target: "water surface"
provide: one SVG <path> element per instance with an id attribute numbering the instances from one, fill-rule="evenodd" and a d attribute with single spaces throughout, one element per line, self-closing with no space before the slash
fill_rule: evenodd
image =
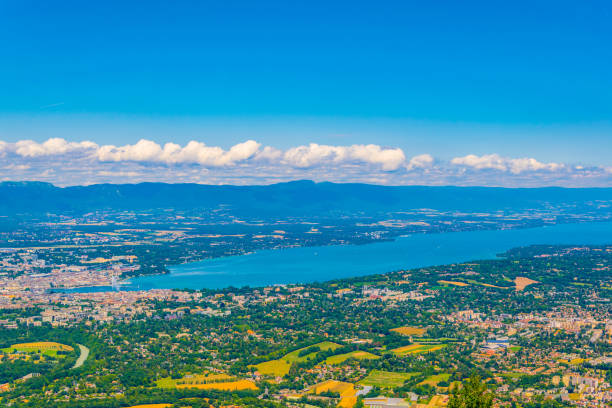
<path id="1" fill-rule="evenodd" d="M 264 250 L 247 255 L 219 258 L 183 264 L 170 267 L 171 274 L 146 276 L 131 279 L 131 284 L 125 289 L 178 288 L 189 288 L 193 289 L 256 286 L 291 283 L 305 283 L 389 272 L 396 270 L 493 258 L 511 248 L 536 244 L 612 244 L 612 222 L 568 224 L 526 229 L 459 232 L 414 235 L 398 238 L 394 241 L 359 245 L 334 246 Z"/>

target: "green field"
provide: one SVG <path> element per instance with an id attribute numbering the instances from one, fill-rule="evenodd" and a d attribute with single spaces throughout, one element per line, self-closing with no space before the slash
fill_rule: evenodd
<path id="1" fill-rule="evenodd" d="M 17 352 L 19 352 L 31 354 L 40 354 L 45 356 L 60 357 L 65 357 L 65 355 L 58 355 L 57 350 L 40 350 L 26 349 L 22 349 L 10 347 L 6 348 L 4 348 L 0 349 L 3 353 L 10 354 Z"/>
<path id="2" fill-rule="evenodd" d="M 327 358 L 325 362 L 331 365 L 340 364 L 350 358 L 362 360 L 369 359 L 377 359 L 381 357 L 365 351 L 353 351 L 353 352 L 342 354 L 332 356 Z"/>
<path id="3" fill-rule="evenodd" d="M 393 388 L 398 387 L 403 385 L 406 380 L 420 373 L 416 372 L 406 373 L 389 372 L 377 370 L 374 370 L 369 373 L 367 377 L 360 381 L 359 384 L 372 386 L 376 386 L 382 388 Z"/>
<path id="4" fill-rule="evenodd" d="M 427 384 L 433 386 L 437 386 L 438 383 L 442 381 L 447 381 L 449 380 L 451 375 L 447 373 L 441 373 L 443 374 L 438 374 L 427 377 L 425 380 L 418 384 L 423 385 Z"/>
<path id="5" fill-rule="evenodd" d="M 342 346 L 332 342 L 326 341 L 320 343 L 314 344 L 310 346 L 299 349 L 287 354 L 283 357 L 281 359 L 289 363 L 302 362 L 307 361 L 307 360 L 315 357 L 317 353 L 311 353 L 300 357 L 299 354 L 301 351 L 307 349 L 311 347 L 319 347 L 321 351 L 334 350 Z"/>
<path id="6" fill-rule="evenodd" d="M 412 344 L 412 345 L 401 347 L 395 349 L 389 350 L 398 355 L 417 354 L 428 352 L 436 351 L 446 347 L 446 344 Z"/>
<path id="7" fill-rule="evenodd" d="M 33 343 L 24 343 L 14 344 L 9 347 L 0 349 L 1 352 L 9 354 L 14 353 L 39 354 L 46 356 L 59 357 L 61 358 L 66 357 L 66 353 L 74 351 L 72 347 L 60 343 L 50 342 L 35 342 Z M 59 349 L 66 352 L 62 354 L 58 354 Z"/>
<path id="8" fill-rule="evenodd" d="M 315 357 L 318 352 L 315 352 L 301 356 L 299 356 L 300 352 L 311 347 L 319 347 L 320 351 L 334 350 L 342 346 L 332 342 L 325 341 L 292 351 L 279 359 L 267 361 L 253 366 L 263 375 L 269 375 L 281 377 L 287 374 L 292 364 L 306 361 Z"/>
<path id="9" fill-rule="evenodd" d="M 417 343 L 436 343 L 455 342 L 459 342 L 460 340 L 456 338 L 421 338 L 413 337 L 413 341 Z"/>

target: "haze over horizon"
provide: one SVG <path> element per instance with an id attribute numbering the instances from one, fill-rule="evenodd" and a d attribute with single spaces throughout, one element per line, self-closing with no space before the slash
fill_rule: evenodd
<path id="1" fill-rule="evenodd" d="M 134 3 L 110 2 L 95 4 L 70 1 L 44 4 L 21 1 L 0 4 L 0 42 L 6 62 L 0 68 L 0 180 L 38 180 L 65 186 L 97 183 L 184 182 L 211 184 L 264 184 L 303 179 L 397 185 L 612 187 L 612 48 L 611 3 L 519 2 L 504 5 L 478 1 L 440 6 L 393 2 L 382 8 L 366 2 L 311 2 L 300 4 L 277 2 L 178 2 L 169 9 L 161 2 Z"/>

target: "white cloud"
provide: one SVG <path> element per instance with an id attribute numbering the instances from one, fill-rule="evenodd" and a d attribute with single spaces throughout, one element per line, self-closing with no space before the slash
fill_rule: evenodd
<path id="1" fill-rule="evenodd" d="M 169 164 L 197 164 L 214 167 L 229 165 L 246 160 L 254 156 L 258 151 L 260 144 L 252 140 L 234 145 L 227 152 L 219 147 L 206 146 L 203 142 L 190 141 L 184 148 L 174 143 L 166 143 L 163 147 L 152 141 L 142 139 L 135 144 L 121 146 L 107 145 L 100 147 L 97 153 L 97 158 L 103 162 L 121 162 L 125 161 L 144 162 L 157 162 Z"/>
<path id="2" fill-rule="evenodd" d="M 496 154 L 491 154 L 489 155 L 478 156 L 474 155 L 469 155 L 462 157 L 453 158 L 451 161 L 452 164 L 465 166 L 470 167 L 477 169 L 494 169 L 504 171 L 508 170 L 507 169 L 503 158 Z"/>
<path id="3" fill-rule="evenodd" d="M 326 161 L 339 161 L 344 155 L 344 149 L 340 147 L 321 145 L 312 142 L 310 145 L 291 148 L 285 152 L 283 158 L 285 162 L 295 167 L 306 168 L 320 164 Z"/>
<path id="4" fill-rule="evenodd" d="M 2 167 L 5 169 L 9 170 L 22 171 L 27 170 L 31 168 L 31 166 L 26 164 L 7 164 L 9 165 Z"/>
<path id="5" fill-rule="evenodd" d="M 396 148 L 381 148 L 380 146 L 372 144 L 366 145 L 354 145 L 349 148 L 349 154 L 351 158 L 367 163 L 376 164 L 381 165 L 382 169 L 386 171 L 396 170 L 404 163 L 406 158 L 402 149 Z"/>
<path id="6" fill-rule="evenodd" d="M 334 164 L 355 162 L 380 165 L 382 170 L 389 171 L 397 170 L 405 161 L 405 156 L 402 150 L 398 148 L 383 148 L 377 145 L 372 144 L 364 145 L 340 146 L 321 145 L 314 143 L 304 146 L 300 146 L 292 148 L 286 151 L 283 156 L 283 160 L 290 165 L 299 168 L 307 168 L 318 165 L 325 164 Z"/>
<path id="7" fill-rule="evenodd" d="M 384 171 L 394 171 L 406 165 L 406 158 L 401 148 L 385 148 L 374 144 L 343 146 L 321 145 L 315 143 L 291 148 L 284 151 L 268 146 L 263 146 L 252 139 L 235 145 L 226 150 L 217 146 L 209 146 L 202 142 L 191 141 L 184 146 L 174 143 L 159 144 L 151 140 L 141 139 L 135 144 L 99 146 L 95 143 L 87 141 L 79 142 L 69 142 L 60 138 L 53 138 L 41 143 L 30 140 L 24 140 L 13 143 L 0 142 L 0 153 L 4 151 L 26 158 L 36 158 L 74 153 L 74 157 L 87 158 L 93 157 L 100 162 L 115 162 L 162 163 L 167 165 L 198 164 L 204 167 L 226 167 L 249 161 L 265 161 L 274 165 L 286 165 L 296 168 L 308 168 L 320 166 L 336 166 L 350 164 L 364 164 L 377 166 Z M 422 166 L 429 156 L 423 155 L 412 162 L 412 166 Z"/>
<path id="8" fill-rule="evenodd" d="M 117 162 L 122 161 L 158 161 L 162 154 L 162 149 L 158 143 L 142 139 L 135 144 L 117 147 L 113 145 L 105 145 L 100 147 L 97 152 L 97 158 L 101 161 L 113 161 Z M 177 145 L 169 143 L 165 146 L 171 151 Z"/>
<path id="9" fill-rule="evenodd" d="M 95 143 L 89 141 L 77 142 L 68 142 L 64 139 L 60 138 L 51 138 L 42 143 L 40 143 L 30 140 L 25 140 L 19 141 L 14 144 L 14 149 L 15 153 L 23 157 L 38 157 L 43 156 L 58 155 L 76 151 L 84 151 L 97 149 L 98 145 Z"/>
<path id="10" fill-rule="evenodd" d="M 142 173 L 134 171 L 106 171 L 104 170 L 97 173 L 99 176 L 110 177 L 137 177 L 142 175 Z"/>
<path id="11" fill-rule="evenodd" d="M 562 170 L 565 166 L 561 164 L 553 163 L 543 163 L 533 158 L 506 158 L 496 154 L 492 154 L 479 156 L 471 154 L 466 156 L 453 158 L 450 164 L 469 167 L 479 170 L 492 169 L 502 171 L 509 171 L 514 174 L 519 174 L 524 172 L 545 170 L 550 171 L 555 171 Z"/>
<path id="12" fill-rule="evenodd" d="M 408 170 L 428 168 L 432 166 L 434 162 L 434 158 L 429 154 L 423 154 L 412 157 L 408 163 L 406 167 Z"/>
<path id="13" fill-rule="evenodd" d="M 262 150 L 258 151 L 256 155 L 255 154 L 255 159 L 258 160 L 268 161 L 270 162 L 279 160 L 283 156 L 283 152 L 280 150 L 269 146 L 265 146 Z"/>
<path id="14" fill-rule="evenodd" d="M 144 139 L 133 144 L 100 146 L 93 142 L 70 142 L 60 138 L 55 138 L 42 142 L 24 140 L 12 143 L 0 141 L 0 179 L 19 180 L 43 180 L 62 185 L 114 182 L 122 183 L 148 181 L 256 184 L 305 179 L 342 182 L 373 182 L 382 184 L 479 185 L 514 186 L 532 187 L 545 185 L 586 186 L 612 186 L 612 167 L 540 162 L 534 158 L 508 158 L 496 154 L 456 157 L 450 161 L 437 159 L 429 154 L 421 154 L 408 158 L 402 149 L 371 144 L 345 145 L 324 145 L 314 143 L 293 147 L 283 150 L 248 140 L 225 149 L 196 141 L 181 145 L 174 143 L 161 144 Z"/>

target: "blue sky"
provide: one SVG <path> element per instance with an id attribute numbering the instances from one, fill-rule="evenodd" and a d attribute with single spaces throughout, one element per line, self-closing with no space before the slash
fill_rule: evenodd
<path id="1" fill-rule="evenodd" d="M 296 2 L 179 1 L 175 2 L 53 2 L 49 1 L 0 1 L 0 139 L 10 144 L 29 139 L 38 142 L 61 137 L 69 142 L 92 141 L 101 146 L 135 144 L 141 139 L 183 145 L 194 140 L 226 150 L 249 139 L 283 150 L 312 143 L 337 146 L 369 144 L 402 149 L 407 158 L 424 153 L 444 162 L 460 156 L 497 154 L 506 158 L 534 158 L 538 161 L 610 167 L 612 148 L 612 4 L 606 1 L 470 2 Z"/>

